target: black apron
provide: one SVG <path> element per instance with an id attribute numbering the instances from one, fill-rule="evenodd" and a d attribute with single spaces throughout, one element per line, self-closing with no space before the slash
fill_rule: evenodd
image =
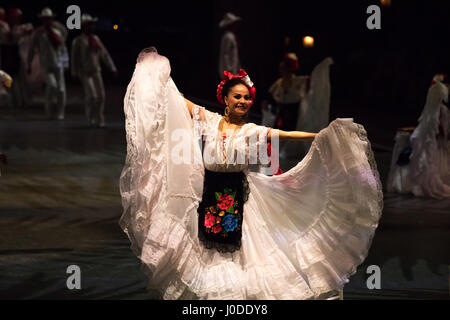
<path id="1" fill-rule="evenodd" d="M 202 200 L 199 205 L 198 212 L 198 233 L 199 239 L 207 249 L 216 249 L 220 252 L 233 252 L 240 249 L 241 245 L 243 213 L 244 203 L 247 201 L 249 192 L 248 183 L 244 172 L 214 172 L 205 169 L 204 186 Z"/>

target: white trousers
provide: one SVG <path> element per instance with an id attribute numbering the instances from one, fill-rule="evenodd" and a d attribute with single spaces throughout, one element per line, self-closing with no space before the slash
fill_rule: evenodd
<path id="1" fill-rule="evenodd" d="M 51 115 L 50 109 L 54 99 L 56 99 L 57 107 L 57 116 L 59 119 L 63 119 L 65 114 L 66 96 L 66 91 L 64 75 L 64 68 L 58 68 L 58 69 L 47 71 L 46 80 L 46 88 L 45 111 L 47 116 Z"/>
<path id="2" fill-rule="evenodd" d="M 85 112 L 87 119 L 90 124 L 98 123 L 100 125 L 104 125 L 105 92 L 101 72 L 97 72 L 90 75 L 81 75 L 81 81 L 83 86 L 85 97 Z"/>

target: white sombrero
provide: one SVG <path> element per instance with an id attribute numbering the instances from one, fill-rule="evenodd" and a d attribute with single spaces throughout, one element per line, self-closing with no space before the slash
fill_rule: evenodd
<path id="1" fill-rule="evenodd" d="M 40 18 L 52 18 L 56 17 L 56 16 L 50 8 L 46 7 L 47 8 L 42 9 L 41 13 L 37 16 Z"/>
<path id="2" fill-rule="evenodd" d="M 85 13 L 83 13 L 81 17 L 81 22 L 82 24 L 86 23 L 97 22 L 98 20 L 98 18 L 97 17 L 93 17 L 89 14 Z"/>
<path id="3" fill-rule="evenodd" d="M 226 27 L 238 21 L 242 20 L 241 17 L 239 17 L 233 14 L 233 13 L 227 12 L 229 13 L 226 13 L 221 21 L 220 20 L 219 27 L 222 28 Z"/>

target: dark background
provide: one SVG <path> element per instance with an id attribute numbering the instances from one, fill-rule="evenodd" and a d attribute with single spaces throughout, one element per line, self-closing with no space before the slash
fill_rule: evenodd
<path id="1" fill-rule="evenodd" d="M 97 27 L 97 32 L 109 50 L 120 71 L 120 83 L 126 85 L 132 74 L 136 57 L 142 48 L 152 45 L 171 60 L 173 77 L 183 94 L 211 101 L 215 101 L 215 88 L 218 82 L 217 65 L 221 31 L 217 25 L 225 12 L 231 11 L 243 18 L 239 40 L 242 66 L 248 71 L 258 90 L 257 99 L 265 98 L 268 86 L 278 77 L 278 64 L 283 53 L 283 37 L 289 35 L 292 39 L 292 49 L 300 58 L 300 74 L 309 74 L 314 66 L 326 56 L 332 56 L 335 62 L 331 69 L 332 93 L 331 116 L 353 116 L 339 113 L 351 105 L 350 111 L 368 115 L 374 112 L 386 115 L 393 114 L 406 120 L 398 125 L 414 125 L 424 104 L 427 90 L 434 74 L 438 72 L 450 73 L 450 25 L 449 21 L 450 3 L 442 1 L 406 1 L 392 0 L 389 7 L 381 6 L 380 1 L 236 1 L 125 1 L 117 2 L 95 1 L 35 1 L 31 3 L 23 1 L 3 1 L 3 7 L 19 6 L 24 13 L 24 22 L 40 23 L 36 15 L 45 6 L 50 6 L 58 15 L 58 20 L 65 23 L 68 16 L 66 9 L 69 4 L 78 4 L 82 10 L 100 18 Z M 381 7 L 381 30 L 370 30 L 366 28 L 367 7 L 374 3 Z M 315 39 L 315 47 L 308 49 L 302 47 L 301 40 L 304 35 L 312 35 Z M 69 33 L 69 41 L 80 32 L 72 29 Z M 117 32 L 112 29 L 113 23 L 119 25 Z M 113 80 L 106 76 L 104 80 L 107 84 Z"/>

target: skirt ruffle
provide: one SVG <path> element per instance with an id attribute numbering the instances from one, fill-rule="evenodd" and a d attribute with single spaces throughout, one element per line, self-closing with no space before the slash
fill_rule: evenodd
<path id="1" fill-rule="evenodd" d="M 382 191 L 372 152 L 364 129 L 349 119 L 338 119 L 319 133 L 306 157 L 295 167 L 281 175 L 269 177 L 259 173 L 247 173 L 250 195 L 244 206 L 241 249 L 231 253 L 223 253 L 203 247 L 197 236 L 197 218 L 198 199 L 183 199 L 186 203 L 184 214 L 170 211 L 170 206 L 161 206 L 146 219 L 143 237 L 137 237 L 131 234 L 140 228 L 128 228 L 135 223 L 130 221 L 121 225 L 128 234 L 150 280 L 149 287 L 160 290 L 163 299 L 311 299 L 324 298 L 333 291 L 340 290 L 367 256 L 382 210 Z M 146 240 L 138 244 L 137 238 Z"/>

